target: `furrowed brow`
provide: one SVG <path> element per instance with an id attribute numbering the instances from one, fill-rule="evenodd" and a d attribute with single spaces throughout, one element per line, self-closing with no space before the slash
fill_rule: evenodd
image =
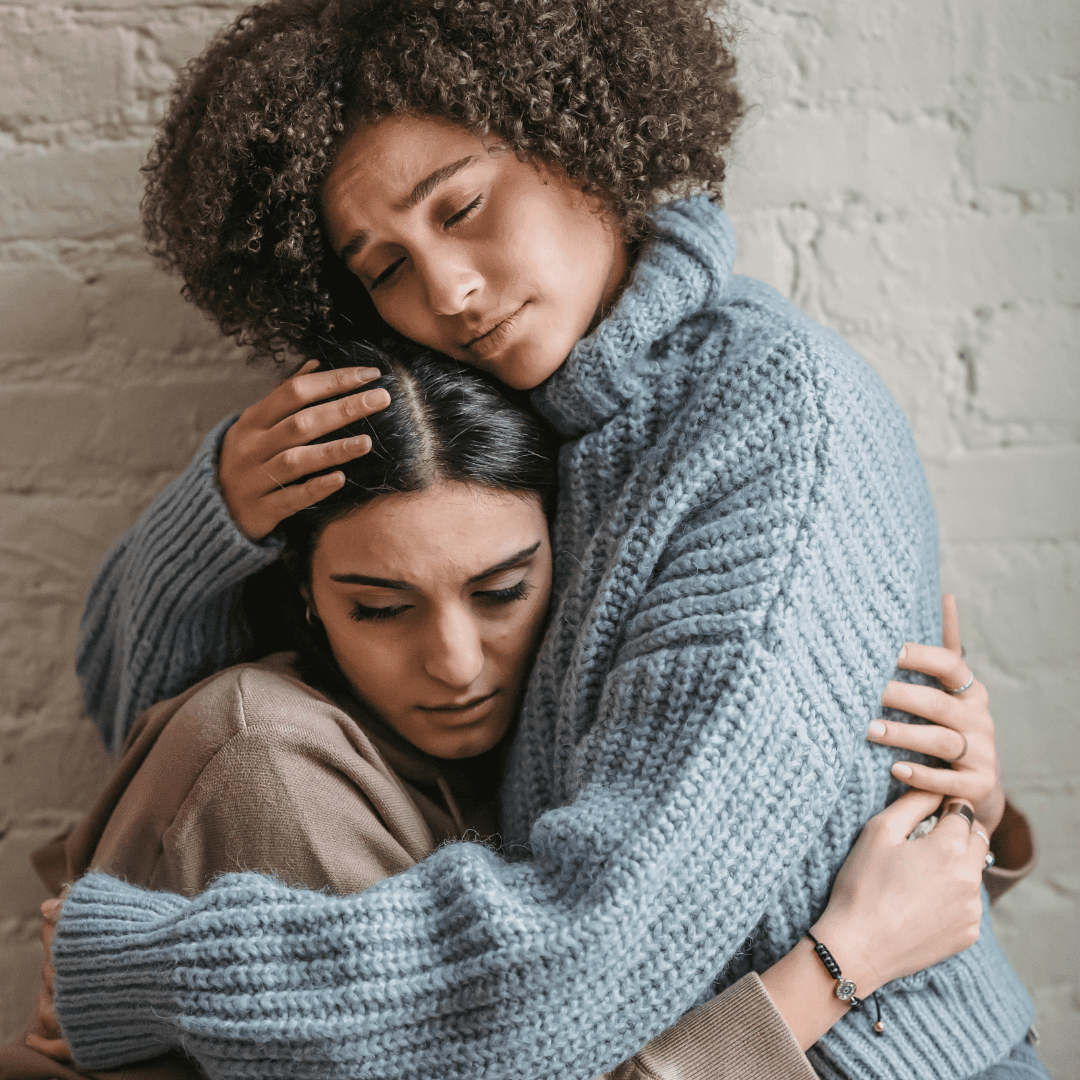
<path id="1" fill-rule="evenodd" d="M 526 561 L 537 552 L 540 546 L 539 541 L 533 545 L 516 553 L 508 558 L 478 574 L 469 578 L 467 584 L 471 584 L 481 581 L 502 571 L 516 567 Z"/>
<path id="2" fill-rule="evenodd" d="M 385 579 L 357 574 L 346 573 L 342 574 L 331 574 L 330 579 L 336 582 L 355 585 L 365 585 L 375 587 L 399 590 L 408 590 L 414 587 L 406 582 L 397 580 Z"/>
<path id="3" fill-rule="evenodd" d="M 407 209 L 412 209 L 429 196 L 436 187 L 455 175 L 474 161 L 475 157 L 471 155 L 436 170 L 420 181 L 414 188 L 402 205 Z"/>
<path id="4" fill-rule="evenodd" d="M 403 209 L 412 209 L 427 198 L 437 186 L 451 178 L 474 161 L 475 157 L 470 155 L 436 170 L 421 180 L 413 189 L 407 198 L 400 204 Z M 346 263 L 360 253 L 370 240 L 370 233 L 362 230 L 354 234 L 339 251 L 339 258 Z"/>

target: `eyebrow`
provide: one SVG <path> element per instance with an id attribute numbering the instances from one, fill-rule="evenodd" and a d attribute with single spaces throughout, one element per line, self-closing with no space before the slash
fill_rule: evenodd
<path id="1" fill-rule="evenodd" d="M 474 161 L 476 156 L 471 155 L 441 167 L 419 181 L 408 196 L 398 205 L 404 210 L 412 209 L 427 198 L 438 185 L 451 178 Z M 370 240 L 370 233 L 360 230 L 351 237 L 339 252 L 339 257 L 346 263 L 360 252 Z"/>
<path id="2" fill-rule="evenodd" d="M 410 590 L 416 587 L 405 581 L 347 573 L 345 574 L 330 574 L 330 580 L 344 584 L 361 585 L 398 590 Z M 469 578 L 465 584 L 469 585 L 479 582 L 500 572 L 514 568 L 530 559 L 540 548 L 540 540 L 529 547 L 521 550 L 495 565 Z"/>

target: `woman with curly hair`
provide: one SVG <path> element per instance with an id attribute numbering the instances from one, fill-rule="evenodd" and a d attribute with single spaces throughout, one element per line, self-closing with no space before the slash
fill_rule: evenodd
<path id="1" fill-rule="evenodd" d="M 933 745 L 957 770 L 900 761 L 865 738 L 903 642 L 939 642 L 936 525 L 908 424 L 862 359 L 763 285 L 733 276 L 734 237 L 716 202 L 726 146 L 741 112 L 726 35 L 696 0 L 577 4 L 564 0 L 351 3 L 286 0 L 250 9 L 188 69 L 151 159 L 146 211 L 152 244 L 183 273 L 187 294 L 263 355 L 311 354 L 322 339 L 371 338 L 386 326 L 525 390 L 562 438 L 551 622 L 528 687 L 504 785 L 503 830 L 520 855 L 511 861 L 476 843 L 452 843 L 403 873 L 342 901 L 252 877 L 225 877 L 192 901 L 91 875 L 66 900 L 55 944 L 57 1011 L 79 1061 L 98 1068 L 183 1043 L 213 1076 L 589 1077 L 617 1063 L 714 992 L 801 949 L 860 827 L 896 793 L 895 780 L 969 799 L 991 830 L 1001 818 L 1004 796 L 941 727 Z M 89 707 L 115 744 L 138 708 L 253 654 L 257 635 L 243 608 L 243 580 L 278 557 L 277 523 L 344 483 L 336 466 L 367 450 L 362 437 L 306 444 L 386 404 L 379 392 L 318 404 L 363 382 L 363 373 L 320 382 L 309 372 L 210 435 L 199 455 L 116 548 L 94 586 L 85 618 L 80 670 Z M 959 1079 L 1008 1075 L 1006 1058 L 1022 1057 L 1032 1006 L 984 921 L 978 943 L 946 963 L 892 983 L 880 993 L 885 1037 L 864 1011 L 849 1011 L 812 1051 L 821 1075 Z M 849 968 L 860 946 L 826 942 Z"/>

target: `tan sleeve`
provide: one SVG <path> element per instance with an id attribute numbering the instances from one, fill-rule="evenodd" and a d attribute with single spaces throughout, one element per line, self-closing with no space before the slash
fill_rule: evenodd
<path id="1" fill-rule="evenodd" d="M 991 838 L 991 850 L 995 856 L 995 864 L 983 872 L 983 878 L 991 903 L 995 902 L 1018 882 L 1030 874 L 1037 863 L 1037 850 L 1033 833 L 1026 817 L 1014 806 L 1006 800 L 1005 810 L 1001 821 Z"/>
<path id="2" fill-rule="evenodd" d="M 387 829 L 355 775 L 347 748 L 343 754 L 330 738 L 324 742 L 307 729 L 257 724 L 234 737 L 203 771 L 175 822 L 164 834 L 162 857 L 149 884 L 152 888 L 175 890 L 193 896 L 218 874 L 243 870 L 274 874 L 287 884 L 316 889 L 327 887 L 341 895 L 360 891 L 413 865 L 414 861 Z"/>
<path id="3" fill-rule="evenodd" d="M 758 976 L 751 972 L 699 1009 L 689 1013 L 635 1055 L 599 1080 L 816 1080 L 816 1075 Z"/>
<path id="4" fill-rule="evenodd" d="M 195 895 L 220 873 L 247 870 L 275 874 L 287 883 L 344 894 L 359 891 L 416 863 L 435 847 L 433 835 L 402 784 L 350 716 L 302 684 L 263 665 L 244 665 L 219 674 L 173 713 L 122 789 L 92 858 L 94 866 L 149 888 Z"/>

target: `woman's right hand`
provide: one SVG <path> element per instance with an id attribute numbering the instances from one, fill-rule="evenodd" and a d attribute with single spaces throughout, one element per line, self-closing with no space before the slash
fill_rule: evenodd
<path id="1" fill-rule="evenodd" d="M 316 371 L 317 361 L 308 362 L 260 401 L 246 409 L 226 433 L 222 445 L 218 472 L 220 485 L 228 510 L 241 531 L 254 542 L 263 539 L 284 519 L 334 493 L 344 482 L 344 473 L 332 472 L 298 483 L 304 476 L 343 464 L 367 453 L 372 444 L 367 434 L 310 446 L 311 441 L 385 408 L 391 400 L 384 388 L 362 393 L 351 392 L 380 376 L 378 369 L 361 367 Z"/>
<path id="2" fill-rule="evenodd" d="M 937 826 L 927 835 L 914 840 L 906 839 L 916 826 L 939 807 L 941 795 L 912 789 L 868 821 L 837 876 L 826 911 L 811 930 L 832 950 L 846 975 L 845 963 L 860 970 L 859 993 L 863 996 L 894 979 L 920 971 L 970 947 L 977 941 L 982 910 L 980 887 L 988 848 L 986 827 L 976 819 L 972 826 L 964 816 L 950 809 L 958 800 L 949 800 Z"/>

